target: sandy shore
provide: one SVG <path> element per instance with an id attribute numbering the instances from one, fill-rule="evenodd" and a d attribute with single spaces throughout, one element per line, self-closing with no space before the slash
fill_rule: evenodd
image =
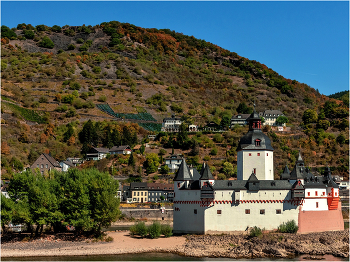
<path id="1" fill-rule="evenodd" d="M 114 238 L 114 242 L 93 242 L 87 243 L 86 241 L 82 242 L 62 241 L 46 239 L 40 239 L 29 242 L 25 242 L 5 243 L 1 245 L 1 257 L 17 257 L 40 256 L 58 256 L 93 255 L 98 255 L 121 254 L 131 253 L 152 252 L 181 252 L 187 238 L 180 236 L 173 236 L 169 238 L 147 239 L 143 239 L 129 236 L 129 231 L 122 231 L 120 232 L 108 232 L 108 235 Z"/>
<path id="2" fill-rule="evenodd" d="M 59 238 L 52 236 L 48 236 L 28 242 L 18 241 L 2 243 L 1 248 L 1 257 L 59 256 L 109 255 L 120 254 L 152 252 L 169 252 L 190 257 L 203 257 L 240 258 L 264 258 L 273 257 L 286 258 L 301 255 L 320 256 L 329 255 L 342 258 L 349 258 L 349 230 L 303 234 L 271 233 L 264 234 L 260 237 L 251 238 L 245 234 L 231 235 L 197 235 L 175 236 L 168 238 L 149 239 L 130 236 L 129 231 L 108 232 L 108 236 L 112 237 L 115 240 L 111 242 L 92 242 L 91 240 L 77 241 L 65 241 Z"/>

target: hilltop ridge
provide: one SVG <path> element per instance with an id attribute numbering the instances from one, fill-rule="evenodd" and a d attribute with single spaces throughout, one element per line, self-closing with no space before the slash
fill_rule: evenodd
<path id="1" fill-rule="evenodd" d="M 281 156 L 277 161 L 276 170 L 281 170 L 284 158 L 294 159 L 296 151 L 304 147 L 306 161 L 317 167 L 327 164 L 343 166 L 341 173 L 348 170 L 348 148 L 345 144 L 348 138 L 348 99 L 337 100 L 318 93 L 315 89 L 296 80 L 287 79 L 263 64 L 240 56 L 211 43 L 167 29 L 147 29 L 126 23 L 112 21 L 93 26 L 54 26 L 19 24 L 15 30 L 2 25 L 2 62 L 2 136 L 9 148 L 3 155 L 5 162 L 1 168 L 8 173 L 13 172 L 10 163 L 18 161 L 28 166 L 32 161 L 31 151 L 41 152 L 48 151 L 55 157 L 62 159 L 67 155 L 80 156 L 82 144 L 77 137 L 84 122 L 90 119 L 104 122 L 102 130 L 110 121 L 119 126 L 127 125 L 138 133 L 139 143 L 148 133 L 158 130 L 163 118 L 175 113 L 189 124 L 194 123 L 202 127 L 210 122 L 221 123 L 224 118 L 230 118 L 239 111 L 239 105 L 244 103 L 248 109 L 256 102 L 258 111 L 269 109 L 279 109 L 288 117 L 292 138 L 267 130 Z M 245 128 L 237 128 L 222 139 L 215 140 L 212 135 L 189 136 L 199 142 L 199 158 L 209 157 L 211 148 L 220 148 L 218 158 L 224 158 L 228 147 L 235 147 L 236 140 Z M 74 142 L 62 138 L 72 122 Z M 235 151 L 225 160 L 235 165 Z M 179 148 L 178 152 L 190 157 L 190 152 Z M 168 147 L 161 142 L 155 142 L 157 148 Z M 308 109 L 312 118 L 303 117 Z M 100 110 L 107 104 L 111 109 Z M 141 156 L 138 163 L 145 160 Z M 220 171 L 221 162 L 216 167 Z"/>

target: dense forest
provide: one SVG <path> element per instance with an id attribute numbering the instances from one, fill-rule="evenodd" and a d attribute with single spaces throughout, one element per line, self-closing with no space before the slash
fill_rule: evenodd
<path id="1" fill-rule="evenodd" d="M 262 63 L 242 57 L 235 53 L 208 42 L 167 29 L 147 29 L 130 24 L 112 21 L 93 26 L 55 26 L 20 24 L 15 28 L 1 27 L 1 120 L 2 130 L 1 155 L 2 178 L 7 179 L 32 164 L 41 152 L 49 153 L 59 161 L 71 157 L 83 157 L 90 146 L 107 147 L 124 144 L 142 146 L 135 150 L 131 160 L 126 156 L 112 157 L 96 162 L 85 163 L 81 169 L 93 166 L 114 175 L 141 176 L 141 179 L 154 181 L 172 176 L 163 165 L 165 157 L 173 152 L 184 155 L 190 164 L 198 166 L 204 161 L 208 161 L 218 179 L 224 179 L 236 175 L 236 148 L 240 138 L 248 128 L 236 126 L 229 128 L 229 118 L 238 113 L 250 113 L 255 102 L 257 112 L 269 109 L 280 109 L 288 119 L 288 132 L 279 132 L 265 125 L 264 130 L 272 140 L 275 151 L 275 176 L 277 180 L 285 164 L 292 169 L 300 150 L 307 165 L 316 173 L 329 164 L 334 174 L 348 176 L 349 161 L 349 101 L 348 92 L 343 92 L 327 97 L 308 85 L 295 80 L 287 79 Z M 159 133 L 162 119 L 174 114 L 185 122 L 178 134 Z M 214 122 L 228 131 L 219 133 L 204 132 L 188 133 L 186 126 L 193 123 L 201 127 Z M 156 141 L 148 141 L 147 134 L 159 134 Z"/>

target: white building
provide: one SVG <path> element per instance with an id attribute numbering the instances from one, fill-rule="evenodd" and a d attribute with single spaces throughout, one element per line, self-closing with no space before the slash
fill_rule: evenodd
<path id="1" fill-rule="evenodd" d="M 306 232 L 336 230 L 344 230 L 338 186 L 332 179 L 329 169 L 325 172 L 323 177 L 316 177 L 308 171 L 300 155 L 292 171 L 286 167 L 280 180 L 274 180 L 273 167 L 273 150 L 270 139 L 262 133 L 260 116 L 254 110 L 249 119 L 249 132 L 242 137 L 239 143 L 237 160 L 238 180 L 215 180 L 210 171 L 209 166 L 204 163 L 199 177 L 188 167 L 184 159 L 174 178 L 174 210 L 173 233 L 219 233 L 231 231 L 245 231 L 249 228 L 255 226 L 269 230 L 275 230 L 283 223 L 293 220 L 299 225 L 299 232 Z"/>
<path id="2" fill-rule="evenodd" d="M 264 125 L 276 126 L 277 125 L 276 121 L 279 116 L 284 116 L 284 114 L 279 110 L 265 110 L 264 112 L 260 112 L 259 115 L 263 117 L 265 121 L 263 124 Z M 284 126 L 286 126 L 285 122 L 283 125 Z"/>
<path id="3" fill-rule="evenodd" d="M 161 131 L 166 132 L 179 132 L 179 128 L 182 123 L 182 122 L 180 118 L 176 118 L 173 114 L 171 118 L 164 118 L 163 121 Z"/>
<path id="4" fill-rule="evenodd" d="M 177 155 L 172 155 L 166 158 L 165 159 L 165 163 L 169 168 L 171 172 L 173 172 L 177 170 L 178 170 L 178 169 L 182 162 L 183 158 Z"/>

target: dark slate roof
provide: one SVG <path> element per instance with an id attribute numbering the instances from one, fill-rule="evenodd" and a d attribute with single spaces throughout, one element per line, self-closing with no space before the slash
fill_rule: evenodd
<path id="1" fill-rule="evenodd" d="M 51 155 L 43 153 L 42 155 L 45 156 L 46 159 L 55 167 L 61 167 L 58 161 L 55 160 Z"/>
<path id="2" fill-rule="evenodd" d="M 247 190 L 247 180 L 216 180 L 213 186 L 214 190 Z M 260 180 L 259 183 L 259 190 L 289 190 L 293 187 L 292 186 L 287 180 Z"/>
<path id="3" fill-rule="evenodd" d="M 93 152 L 104 153 L 109 153 L 109 149 L 107 148 L 102 148 L 94 147 L 90 149 L 89 152 Z"/>
<path id="4" fill-rule="evenodd" d="M 164 122 L 168 120 L 181 120 L 181 118 L 174 117 L 176 116 L 174 115 L 173 114 L 171 118 L 164 118 L 163 121 Z"/>
<path id="5" fill-rule="evenodd" d="M 110 152 L 119 151 L 123 151 L 128 148 L 131 149 L 129 145 L 123 145 L 121 146 L 114 146 L 108 151 Z"/>
<path id="6" fill-rule="evenodd" d="M 75 167 L 75 165 L 70 161 L 62 161 L 62 162 L 70 167 Z"/>
<path id="7" fill-rule="evenodd" d="M 259 115 L 255 110 L 255 107 L 253 113 L 249 116 L 248 120 L 253 119 L 259 119 L 260 120 L 261 119 Z"/>
<path id="8" fill-rule="evenodd" d="M 202 180 L 214 180 L 214 178 L 210 170 L 208 165 L 204 163 L 201 171 L 200 178 Z"/>
<path id="9" fill-rule="evenodd" d="M 181 160 L 184 158 L 178 155 L 174 154 L 172 155 L 167 157 L 164 159 L 169 160 L 173 159 L 176 160 Z"/>
<path id="10" fill-rule="evenodd" d="M 132 182 L 130 185 L 130 189 L 144 189 L 142 190 L 148 189 L 147 184 L 146 182 Z"/>
<path id="11" fill-rule="evenodd" d="M 180 165 L 178 170 L 174 178 L 174 181 L 189 181 L 193 180 L 193 178 L 187 165 L 185 160 L 184 158 Z"/>
<path id="12" fill-rule="evenodd" d="M 280 116 L 284 114 L 279 110 L 266 110 L 263 112 L 261 112 L 258 114 L 264 117 L 274 117 L 278 118 L 276 117 Z"/>
<path id="13" fill-rule="evenodd" d="M 315 181 L 312 182 L 310 181 L 304 183 L 304 188 L 324 188 L 328 187 L 319 180 L 317 182 Z"/>
<path id="14" fill-rule="evenodd" d="M 243 120 L 241 119 L 245 120 L 249 118 L 251 114 L 236 114 L 238 115 L 234 115 L 231 119 L 232 120 Z"/>
<path id="15" fill-rule="evenodd" d="M 288 166 L 286 165 L 282 174 L 281 173 L 281 178 L 282 180 L 286 180 L 290 178 L 290 172 Z"/>
<path id="16" fill-rule="evenodd" d="M 259 130 L 251 130 L 246 133 L 240 140 L 237 150 L 248 149 L 266 150 L 270 150 L 272 151 L 274 150 L 271 145 L 271 141 L 268 136 L 264 134 L 261 130 L 257 129 Z M 260 146 L 255 146 L 255 140 L 258 139 L 262 142 L 260 142 Z"/>
<path id="17" fill-rule="evenodd" d="M 248 179 L 248 182 L 259 182 L 259 181 L 254 173 L 252 173 Z"/>
<path id="18" fill-rule="evenodd" d="M 193 175 L 193 180 L 199 180 L 201 176 L 197 169 L 195 168 L 191 169 L 194 171 L 192 171 L 193 173 L 192 177 Z"/>

